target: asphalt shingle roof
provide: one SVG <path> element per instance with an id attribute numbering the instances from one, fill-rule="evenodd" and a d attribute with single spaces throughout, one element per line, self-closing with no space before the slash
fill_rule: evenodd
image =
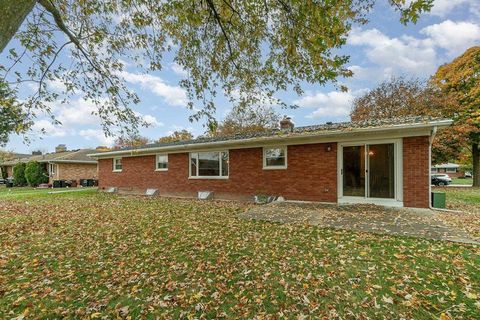
<path id="1" fill-rule="evenodd" d="M 20 162 L 38 161 L 39 162 L 73 162 L 71 163 L 78 162 L 83 162 L 88 161 L 95 162 L 97 161 L 86 155 L 92 153 L 97 150 L 91 149 L 80 149 L 76 150 L 54 153 L 50 153 L 39 155 L 33 155 L 25 157 L 18 159 L 10 160 L 0 164 L 1 165 L 14 165 Z"/>
<path id="2" fill-rule="evenodd" d="M 265 131 L 249 133 L 241 133 L 234 135 L 227 136 L 201 137 L 194 139 L 181 141 L 162 143 L 156 143 L 148 144 L 138 147 L 127 147 L 114 151 L 119 151 L 138 150 L 154 148 L 186 145 L 216 142 L 231 141 L 263 137 L 290 136 L 306 136 L 310 134 L 315 134 L 333 132 L 347 132 L 357 129 L 380 128 L 384 128 L 403 125 L 428 123 L 432 121 L 447 120 L 442 118 L 424 117 L 403 117 L 401 118 L 396 118 L 351 122 L 332 123 L 328 122 L 324 124 L 296 127 L 292 130 L 271 129 Z M 100 155 L 103 152 L 95 152 Z"/>

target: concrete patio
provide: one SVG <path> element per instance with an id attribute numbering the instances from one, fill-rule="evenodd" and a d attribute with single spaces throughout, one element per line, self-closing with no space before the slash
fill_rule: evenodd
<path id="1" fill-rule="evenodd" d="M 441 240 L 472 244 L 480 244 L 480 239 L 473 237 L 460 228 L 444 223 L 439 212 L 425 209 L 393 208 L 389 208 L 372 205 L 341 205 L 310 203 L 284 202 L 277 202 L 265 205 L 258 205 L 239 215 L 240 218 L 261 220 L 285 223 L 305 223 L 316 226 L 382 234 L 386 234 L 417 237 L 437 240 Z"/>

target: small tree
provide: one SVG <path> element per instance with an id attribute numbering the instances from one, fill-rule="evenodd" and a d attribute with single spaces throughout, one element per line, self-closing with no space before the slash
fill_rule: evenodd
<path id="1" fill-rule="evenodd" d="M 178 131 L 174 131 L 171 135 L 159 138 L 157 142 L 160 143 L 164 143 L 182 141 L 189 140 L 193 139 L 193 134 L 184 128 L 183 130 Z"/>
<path id="2" fill-rule="evenodd" d="M 31 161 L 26 164 L 25 171 L 25 178 L 29 186 L 36 186 L 42 183 L 47 183 L 48 181 L 48 176 L 45 169 L 36 161 Z"/>
<path id="3" fill-rule="evenodd" d="M 25 170 L 26 166 L 25 163 L 17 163 L 13 168 L 13 172 L 14 184 L 17 186 L 25 186 L 27 183 L 25 176 Z"/>
<path id="4" fill-rule="evenodd" d="M 243 133 L 261 132 L 278 127 L 280 116 L 271 106 L 262 106 L 258 107 L 234 107 L 232 110 L 218 126 L 215 130 L 208 133 L 217 136 L 228 136 Z"/>
<path id="5" fill-rule="evenodd" d="M 136 134 L 131 134 L 133 135 L 125 135 L 120 137 L 115 140 L 115 144 L 113 148 L 114 149 L 120 149 L 130 147 L 139 147 L 149 143 L 149 139 L 140 135 Z"/>

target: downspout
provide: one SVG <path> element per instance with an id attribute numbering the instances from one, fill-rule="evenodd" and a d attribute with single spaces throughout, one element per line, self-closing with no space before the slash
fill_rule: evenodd
<path id="1" fill-rule="evenodd" d="M 432 198 L 431 177 L 431 166 L 432 154 L 431 150 L 432 150 L 433 141 L 437 132 L 437 128 L 435 125 L 432 130 L 431 134 L 429 138 L 429 189 L 429 209 L 439 211 L 450 212 L 461 213 L 462 211 L 447 209 L 438 208 L 434 208 L 432 205 Z"/>
<path id="2" fill-rule="evenodd" d="M 429 193 L 429 208 L 434 210 L 437 208 L 433 208 L 432 203 L 432 194 L 431 177 L 431 173 L 432 153 L 432 149 L 433 141 L 437 132 L 437 128 L 435 125 L 432 130 L 429 139 L 429 173 L 428 177 Z"/>

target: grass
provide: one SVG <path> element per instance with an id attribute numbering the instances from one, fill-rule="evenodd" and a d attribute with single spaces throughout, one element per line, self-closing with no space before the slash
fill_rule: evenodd
<path id="1" fill-rule="evenodd" d="M 452 178 L 452 180 L 451 184 L 460 185 L 472 185 L 473 179 L 471 178 Z"/>
<path id="2" fill-rule="evenodd" d="M 446 198 L 448 204 L 453 207 L 460 205 L 469 205 L 480 206 L 480 188 L 452 188 L 446 187 L 448 188 L 440 188 L 447 193 Z"/>
<path id="3" fill-rule="evenodd" d="M 23 315 L 29 318 L 105 318 L 124 317 L 156 319 L 203 318 L 307 318 L 404 318 L 429 319 L 443 317 L 474 319 L 480 317 L 480 247 L 402 237 L 393 237 L 317 228 L 312 226 L 240 220 L 235 216 L 247 207 L 239 203 L 114 196 L 107 194 L 87 192 L 82 194 L 40 195 L 32 202 L 20 196 L 0 200 L 0 318 L 11 318 Z"/>
<path id="4" fill-rule="evenodd" d="M 86 193 L 96 193 L 96 188 L 73 188 L 51 189 L 40 189 L 29 187 L 21 187 L 7 188 L 4 186 L 0 186 L 0 199 L 23 199 L 43 197 L 53 197 L 49 192 L 57 192 L 61 191 L 63 192 L 56 195 L 59 196 L 69 194 L 69 196 L 76 196 L 72 194 L 77 194 L 77 196 L 82 197 Z"/>

